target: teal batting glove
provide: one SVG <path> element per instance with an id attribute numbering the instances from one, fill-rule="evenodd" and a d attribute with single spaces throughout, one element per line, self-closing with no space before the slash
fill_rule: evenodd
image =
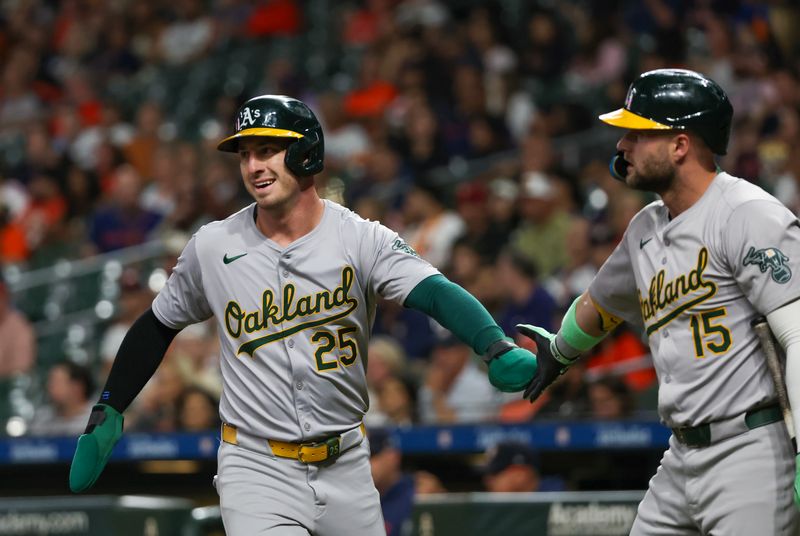
<path id="1" fill-rule="evenodd" d="M 505 392 L 516 392 L 524 390 L 534 377 L 538 368 L 536 356 L 529 351 L 517 346 L 509 339 L 503 339 L 494 343 L 490 346 L 484 359 L 488 363 L 490 383 L 499 390 Z"/>
<path id="2" fill-rule="evenodd" d="M 97 480 L 104 468 L 116 444 L 122 435 L 123 417 L 118 411 L 105 404 L 98 404 L 93 407 L 85 433 L 78 438 L 77 446 L 71 465 L 69 477 L 69 484 L 72 492 L 79 493 L 89 489 Z"/>
<path id="3" fill-rule="evenodd" d="M 800 511 L 800 454 L 796 454 L 796 474 L 794 484 L 794 500 L 796 508 Z"/>

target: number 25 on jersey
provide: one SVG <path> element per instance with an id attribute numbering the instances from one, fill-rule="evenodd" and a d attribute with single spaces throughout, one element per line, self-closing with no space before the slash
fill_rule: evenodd
<path id="1" fill-rule="evenodd" d="M 340 363 L 344 366 L 348 366 L 354 363 L 358 355 L 357 347 L 354 340 L 349 336 L 357 331 L 357 327 L 345 327 L 337 330 L 335 334 L 326 330 L 316 331 L 311 337 L 311 341 L 319 346 L 314 352 L 317 371 L 322 372 L 333 370 L 338 368 Z M 338 349 L 338 358 L 326 355 Z"/>

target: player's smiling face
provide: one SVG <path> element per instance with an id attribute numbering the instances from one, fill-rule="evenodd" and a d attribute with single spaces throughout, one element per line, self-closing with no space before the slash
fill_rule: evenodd
<path id="1" fill-rule="evenodd" d="M 285 164 L 285 152 L 291 140 L 263 137 L 242 138 L 239 142 L 239 149 L 240 169 L 245 187 L 261 208 L 272 208 L 283 205 L 298 195 L 300 191 L 300 184 L 297 177 L 289 171 Z"/>
<path id="2" fill-rule="evenodd" d="M 629 164 L 626 179 L 626 183 L 634 189 L 662 193 L 668 190 L 674 181 L 676 170 L 670 158 L 669 149 L 670 140 L 674 135 L 674 131 L 629 130 L 619 141 L 617 145 L 617 150 L 622 151 L 625 159 Z"/>

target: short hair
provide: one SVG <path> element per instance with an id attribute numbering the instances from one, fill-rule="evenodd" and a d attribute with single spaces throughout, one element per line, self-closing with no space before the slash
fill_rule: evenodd
<path id="1" fill-rule="evenodd" d="M 507 257 L 514 269 L 529 279 L 536 279 L 539 275 L 539 271 L 535 261 L 515 248 L 506 248 L 502 253 Z"/>
<path id="2" fill-rule="evenodd" d="M 52 368 L 61 367 L 65 369 L 70 380 L 81 384 L 83 388 L 84 398 L 89 399 L 91 396 L 95 389 L 95 382 L 89 368 L 69 360 L 60 360 L 54 364 Z"/>

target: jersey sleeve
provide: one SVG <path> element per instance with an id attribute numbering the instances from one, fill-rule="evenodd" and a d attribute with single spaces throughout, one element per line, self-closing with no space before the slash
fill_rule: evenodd
<path id="1" fill-rule="evenodd" d="M 427 261 L 423 259 L 395 232 L 376 222 L 370 222 L 369 230 L 365 235 L 360 245 L 363 266 L 367 267 L 367 282 L 371 289 L 384 298 L 399 303 L 403 303 L 413 288 L 423 280 L 440 272 Z"/>
<path id="2" fill-rule="evenodd" d="M 187 244 L 182 252 L 172 273 L 164 286 L 153 301 L 152 309 L 158 320 L 168 327 L 175 329 L 181 329 L 188 325 L 206 320 L 212 316 L 212 312 L 204 291 L 200 264 L 197 252 L 196 235 L 194 235 Z"/>
<path id="3" fill-rule="evenodd" d="M 722 249 L 738 285 L 753 307 L 762 314 L 767 314 L 800 297 L 800 224 L 794 214 L 776 200 L 764 200 L 758 199 L 739 205 L 731 213 L 723 235 Z"/>
<path id="4" fill-rule="evenodd" d="M 643 324 L 633 269 L 627 242 L 627 232 L 595 276 L 588 289 L 593 301 L 608 312 L 623 319 L 633 325 L 641 327 Z"/>

